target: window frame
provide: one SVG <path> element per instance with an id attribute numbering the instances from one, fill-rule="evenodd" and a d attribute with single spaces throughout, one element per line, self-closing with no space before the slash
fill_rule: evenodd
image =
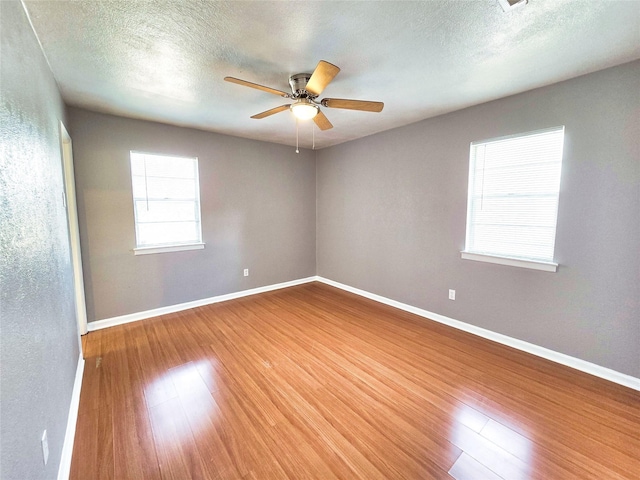
<path id="1" fill-rule="evenodd" d="M 561 170 L 564 156 L 565 126 L 561 125 L 552 127 L 471 142 L 469 154 L 469 169 L 467 203 L 467 211 L 465 229 L 465 246 L 461 253 L 461 259 L 518 267 L 549 272 L 557 272 L 558 265 L 555 261 L 555 243 L 557 239 L 557 214 L 559 207 L 559 202 L 561 183 L 561 171 L 558 186 L 555 221 L 556 221 L 554 232 L 553 261 L 548 261 L 536 259 L 516 257 L 491 253 L 480 252 L 469 250 L 469 242 L 472 208 L 474 199 L 473 194 L 475 166 L 473 162 L 474 147 L 491 143 L 543 134 L 558 131 L 562 131 L 562 141 L 560 165 Z"/>
<path id="2" fill-rule="evenodd" d="M 133 204 L 134 222 L 135 246 L 132 250 L 135 255 L 142 255 L 173 252 L 204 249 L 205 244 L 202 238 L 202 221 L 200 192 L 199 171 L 199 161 L 198 157 L 172 154 L 157 153 L 135 150 L 130 150 L 129 155 L 129 163 L 132 199 Z M 135 195 L 133 187 L 133 172 L 132 165 L 133 155 L 145 155 L 159 157 L 186 159 L 195 161 L 195 176 L 194 180 L 195 186 L 195 210 L 197 214 L 197 229 L 199 236 L 199 241 L 177 242 L 162 244 L 146 245 L 140 246 L 138 239 L 138 215 L 136 207 L 136 200 L 139 199 Z"/>

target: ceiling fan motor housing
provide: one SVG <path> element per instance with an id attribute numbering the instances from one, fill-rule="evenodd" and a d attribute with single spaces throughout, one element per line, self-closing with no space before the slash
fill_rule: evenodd
<path id="1" fill-rule="evenodd" d="M 290 76 L 289 81 L 293 94 L 293 98 L 309 98 L 313 99 L 318 96 L 315 96 L 306 91 L 306 86 L 308 82 L 311 77 L 311 73 L 301 73 Z"/>

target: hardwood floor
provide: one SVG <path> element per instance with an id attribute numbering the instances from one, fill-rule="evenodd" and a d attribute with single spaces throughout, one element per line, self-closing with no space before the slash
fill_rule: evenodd
<path id="1" fill-rule="evenodd" d="M 72 479 L 400 479 L 623 479 L 640 478 L 640 393 L 316 282 L 93 332 L 84 337 L 86 361 L 72 464 Z"/>

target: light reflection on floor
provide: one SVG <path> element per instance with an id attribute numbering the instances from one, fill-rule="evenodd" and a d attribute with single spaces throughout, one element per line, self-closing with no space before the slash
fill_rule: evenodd
<path id="1" fill-rule="evenodd" d="M 155 379 L 146 386 L 144 391 L 147 403 L 151 412 L 152 427 L 157 441 L 164 443 L 168 442 L 177 444 L 191 436 L 196 438 L 207 430 L 215 427 L 219 419 L 219 408 L 211 394 L 211 390 L 216 391 L 216 371 L 213 364 L 214 360 L 205 359 L 195 362 L 190 362 L 171 369 Z"/>
<path id="2" fill-rule="evenodd" d="M 503 479 L 516 480 L 532 478 L 531 466 L 533 445 L 531 441 L 506 425 L 510 424 L 507 418 L 496 420 L 483 414 L 478 410 L 462 403 L 455 415 L 455 420 L 452 427 L 451 442 L 463 451 L 448 473 L 458 480 L 476 479 L 481 478 L 485 480 L 496 479 Z"/>

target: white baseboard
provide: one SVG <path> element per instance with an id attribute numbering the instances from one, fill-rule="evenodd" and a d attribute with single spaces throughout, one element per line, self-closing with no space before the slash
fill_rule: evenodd
<path id="1" fill-rule="evenodd" d="M 317 281 L 423 317 L 481 337 L 555 362 L 633 389 L 640 391 L 640 379 L 623 373 L 533 344 L 479 327 L 432 312 L 359 289 L 319 276 L 314 276 L 305 278 L 198 300 L 92 322 L 88 323 L 88 330 L 92 331 L 198 307 L 211 304 L 302 284 Z"/>
<path id="2" fill-rule="evenodd" d="M 403 303 L 318 276 L 316 280 L 323 283 L 417 315 L 496 342 L 581 371 L 633 389 L 640 391 L 640 379 L 626 374 L 533 344 L 498 333 Z"/>
<path id="3" fill-rule="evenodd" d="M 77 422 L 79 409 L 80 397 L 85 361 L 82 355 L 82 351 L 80 351 L 74 383 L 70 405 L 67 424 L 57 479 L 60 480 L 68 480 L 70 473 L 73 449 Z"/>
<path id="4" fill-rule="evenodd" d="M 305 278 L 256 288 L 212 297 L 203 299 L 154 309 L 136 313 L 119 316 L 91 322 L 88 323 L 88 330 L 93 331 L 114 326 L 176 312 L 207 305 L 243 297 L 298 285 L 314 281 L 318 278 L 314 276 Z"/>

